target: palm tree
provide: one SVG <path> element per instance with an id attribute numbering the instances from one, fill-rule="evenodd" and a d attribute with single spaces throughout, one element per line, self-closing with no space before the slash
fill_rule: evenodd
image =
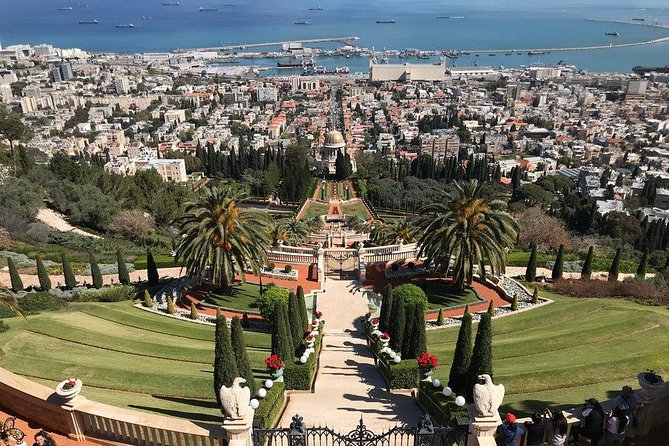
<path id="1" fill-rule="evenodd" d="M 489 183 L 480 184 L 476 179 L 468 182 L 454 183 L 454 191 L 444 193 L 444 200 L 423 207 L 420 212 L 424 216 L 419 225 L 420 237 L 418 242 L 420 246 L 419 256 L 426 256 L 428 262 L 432 262 L 447 271 L 453 257 L 453 281 L 458 290 L 473 281 L 473 265 L 484 264 L 491 268 L 493 274 L 504 271 L 506 257 L 505 248 L 511 247 L 517 240 L 518 226 L 514 219 L 506 212 L 508 195 L 494 190 Z"/>
<path id="2" fill-rule="evenodd" d="M 281 242 L 290 245 L 297 245 L 306 241 L 310 231 L 308 224 L 300 220 L 293 218 L 276 221 L 270 231 L 272 242 L 275 245 Z"/>
<path id="3" fill-rule="evenodd" d="M 245 276 L 245 270 L 250 269 L 257 274 L 261 265 L 266 261 L 266 251 L 270 244 L 270 223 L 265 213 L 254 209 L 240 207 L 246 198 L 243 193 L 226 188 L 217 187 L 207 188 L 195 200 L 184 205 L 184 214 L 173 222 L 179 228 L 182 234 L 176 248 L 176 257 L 184 260 L 187 272 L 190 277 L 202 278 L 207 276 L 229 293 L 231 284 L 238 271 L 243 282 Z"/>
<path id="4" fill-rule="evenodd" d="M 416 229 L 414 225 L 405 218 L 403 218 L 388 224 L 377 224 L 372 227 L 371 234 L 371 240 L 380 245 L 400 243 L 412 243 L 416 241 Z"/>

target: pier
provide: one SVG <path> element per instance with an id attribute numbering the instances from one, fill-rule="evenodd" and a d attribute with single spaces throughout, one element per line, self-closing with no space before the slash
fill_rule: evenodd
<path id="1" fill-rule="evenodd" d="M 172 52 L 179 53 L 197 51 L 201 52 L 212 51 L 229 51 L 237 49 L 243 50 L 247 49 L 280 46 L 288 44 L 299 44 L 326 43 L 330 42 L 351 44 L 351 43 L 360 39 L 356 36 L 349 36 L 347 37 L 340 37 L 322 38 L 310 39 L 292 40 L 272 42 L 259 43 L 241 44 L 206 48 L 184 49 L 176 49 Z"/>

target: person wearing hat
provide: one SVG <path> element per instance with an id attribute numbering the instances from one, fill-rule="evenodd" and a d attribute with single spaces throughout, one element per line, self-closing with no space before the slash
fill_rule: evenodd
<path id="1" fill-rule="evenodd" d="M 497 446 L 519 446 L 524 432 L 523 426 L 516 424 L 516 417 L 512 412 L 507 413 L 503 422 L 497 427 L 496 434 L 496 442 Z"/>
<path id="2" fill-rule="evenodd" d="M 579 441 L 579 436 L 582 435 L 591 440 L 591 446 L 597 446 L 600 442 L 604 434 L 604 411 L 596 398 L 590 398 L 586 400 L 585 399 L 584 408 L 581 413 L 582 423 L 580 426 L 575 426 L 572 430 L 573 436 L 571 442 L 571 444 L 577 445 Z"/>
<path id="3" fill-rule="evenodd" d="M 630 386 L 626 385 L 622 387 L 622 393 L 614 401 L 614 407 L 619 407 L 623 409 L 629 421 L 629 425 L 633 428 L 638 427 L 638 421 L 636 416 L 637 412 L 641 405 L 639 400 Z"/>

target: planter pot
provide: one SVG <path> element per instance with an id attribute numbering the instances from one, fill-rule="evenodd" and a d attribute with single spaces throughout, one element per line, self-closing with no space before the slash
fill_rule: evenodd
<path id="1" fill-rule="evenodd" d="M 433 373 L 433 369 L 420 369 L 421 379 L 421 380 L 426 381 L 431 381 L 431 377 Z"/>
<path id="2" fill-rule="evenodd" d="M 637 376 L 640 386 L 645 390 L 657 390 L 662 389 L 665 383 L 662 378 L 657 375 L 646 372 L 642 372 Z"/>
<path id="3" fill-rule="evenodd" d="M 272 379 L 276 380 L 282 377 L 284 372 L 284 368 L 283 367 L 275 371 L 270 372 L 270 377 L 271 375 Z"/>
<path id="4" fill-rule="evenodd" d="M 386 340 L 380 338 L 379 341 L 382 348 L 388 347 L 390 339 L 386 339 Z"/>
<path id="5" fill-rule="evenodd" d="M 378 330 L 379 324 L 377 323 L 378 324 L 371 323 L 371 326 L 373 330 Z"/>
<path id="6" fill-rule="evenodd" d="M 306 344 L 306 348 L 309 349 L 314 347 L 314 345 L 315 341 L 307 341 Z"/>
<path id="7" fill-rule="evenodd" d="M 65 380 L 59 383 L 56 388 L 56 394 L 61 398 L 66 401 L 70 401 L 74 399 L 79 394 L 82 389 L 83 384 L 80 379 L 75 379 L 75 386 L 66 390 L 64 387 L 68 382 L 70 380 Z"/>

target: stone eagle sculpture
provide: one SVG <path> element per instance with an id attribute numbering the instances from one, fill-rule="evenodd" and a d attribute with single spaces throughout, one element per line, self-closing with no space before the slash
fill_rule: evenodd
<path id="1" fill-rule="evenodd" d="M 478 380 L 483 382 L 474 385 L 473 393 L 474 405 L 479 416 L 492 416 L 496 415 L 504 397 L 505 392 L 505 388 L 502 384 L 494 385 L 491 377 L 487 374 L 478 375 Z"/>
<path id="2" fill-rule="evenodd" d="M 243 419 L 246 415 L 249 409 L 250 398 L 251 396 L 249 387 L 241 387 L 241 385 L 247 381 L 244 378 L 238 377 L 234 379 L 231 387 L 222 386 L 219 392 L 220 399 L 222 407 L 226 416 L 231 419 Z"/>

